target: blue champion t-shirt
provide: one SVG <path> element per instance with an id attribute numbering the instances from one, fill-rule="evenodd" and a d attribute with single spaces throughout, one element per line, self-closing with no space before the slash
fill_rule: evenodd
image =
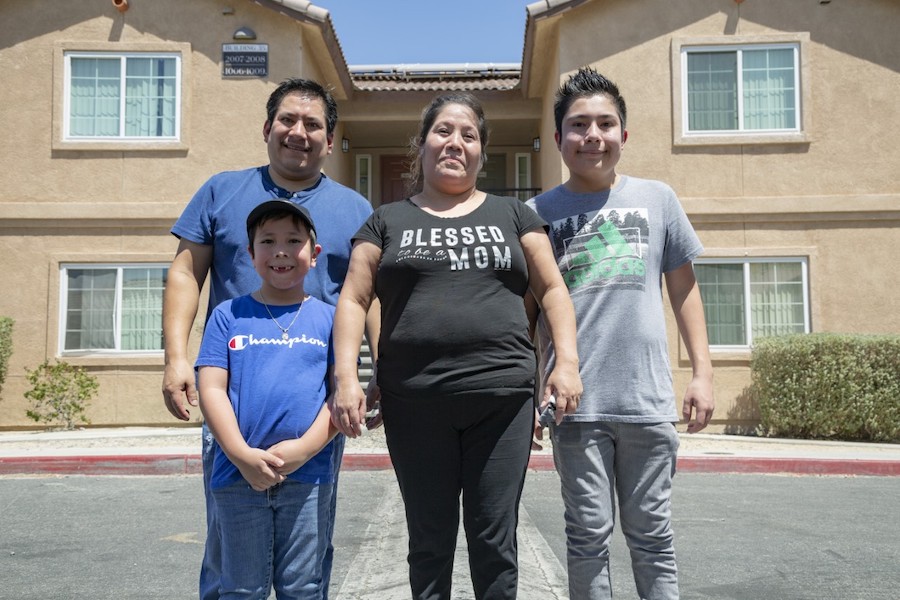
<path id="1" fill-rule="evenodd" d="M 264 305 L 247 295 L 223 303 L 214 309 L 205 329 L 196 367 L 213 366 L 229 370 L 228 393 L 243 438 L 250 447 L 265 449 L 281 441 L 299 438 L 308 430 L 323 406 L 327 392 L 326 376 L 329 365 L 333 365 L 332 329 L 335 308 L 311 297 L 300 305 L 270 306 L 271 318 Z M 308 483 L 333 483 L 332 442 L 288 478 Z M 210 488 L 218 489 L 241 479 L 240 473 L 217 444 Z M 282 338 L 282 330 L 273 322 L 272 316 L 282 325 L 290 324 L 296 315 L 296 319 L 289 329 L 287 341 Z"/>

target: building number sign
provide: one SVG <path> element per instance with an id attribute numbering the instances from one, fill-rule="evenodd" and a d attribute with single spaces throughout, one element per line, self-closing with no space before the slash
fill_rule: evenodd
<path id="1" fill-rule="evenodd" d="M 266 77 L 268 73 L 268 44 L 223 44 L 223 77 Z"/>

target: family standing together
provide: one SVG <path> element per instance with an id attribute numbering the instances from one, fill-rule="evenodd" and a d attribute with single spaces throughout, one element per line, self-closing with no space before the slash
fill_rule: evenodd
<path id="1" fill-rule="evenodd" d="M 543 437 L 537 411 L 555 406 L 551 434 L 565 517 L 570 598 L 591 600 L 611 597 L 608 557 L 617 501 L 640 598 L 678 598 L 669 496 L 678 444 L 676 401 L 668 358 L 661 287 L 663 277 L 694 371 L 680 411 L 691 432 L 705 428 L 713 413 L 712 377 L 703 310 L 691 263 L 703 250 L 673 191 L 663 183 L 617 174 L 616 166 L 627 139 L 625 102 L 613 82 L 585 67 L 562 84 L 555 101 L 556 144 L 569 171 L 568 181 L 526 203 L 477 189 L 490 131 L 480 102 L 469 93 L 444 93 L 426 105 L 410 151 L 410 196 L 373 209 L 363 197 L 323 175 L 322 166 L 332 147 L 338 108 L 330 94 L 315 81 L 286 80 L 270 96 L 263 130 L 269 165 L 214 175 L 199 189 L 171 231 L 181 241 L 170 269 L 164 300 L 165 373 L 162 391 L 170 413 L 185 421 L 197 405 L 204 415 L 203 460 L 208 532 L 200 577 L 200 598 L 267 598 L 273 587 L 278 598 L 328 598 L 339 469 L 345 440 L 381 422 L 406 511 L 410 589 L 415 600 L 449 599 L 461 505 L 475 598 L 516 599 L 518 582 L 516 534 L 519 502 L 533 437 Z M 197 361 L 188 357 L 188 339 L 206 277 L 211 281 L 206 323 Z M 366 391 L 358 379 L 359 349 L 365 334 L 371 346 L 376 371 Z M 374 425 L 365 414 L 377 402 L 382 412 Z"/>

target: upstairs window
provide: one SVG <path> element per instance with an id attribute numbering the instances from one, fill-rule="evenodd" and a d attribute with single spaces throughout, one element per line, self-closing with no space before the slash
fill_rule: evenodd
<path id="1" fill-rule="evenodd" d="M 162 326 L 163 293 L 168 269 L 162 265 L 112 265 L 106 266 L 84 265 L 69 265 L 61 268 L 61 350 L 63 354 L 90 352 L 159 352 L 163 349 Z"/>
<path id="2" fill-rule="evenodd" d="M 718 36 L 674 38 L 671 51 L 673 82 L 673 142 L 677 146 L 792 144 L 810 144 L 808 108 L 811 104 L 810 76 L 807 65 L 810 54 L 810 37 L 808 33 L 799 32 L 748 36 Z"/>
<path id="3" fill-rule="evenodd" d="M 66 75 L 64 136 L 65 140 L 114 141 L 158 141 L 178 141 L 180 129 L 181 61 L 179 53 L 127 53 L 123 54 L 68 52 L 64 55 Z"/>
<path id="4" fill-rule="evenodd" d="M 687 133 L 734 132 L 797 131 L 799 127 L 800 93 L 799 87 L 798 48 L 795 44 L 784 46 L 729 48 L 684 48 L 686 83 L 684 90 L 686 95 Z"/>

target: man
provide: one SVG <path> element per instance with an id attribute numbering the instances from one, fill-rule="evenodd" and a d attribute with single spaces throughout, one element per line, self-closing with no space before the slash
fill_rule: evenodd
<path id="1" fill-rule="evenodd" d="M 692 433 L 707 426 L 714 409 L 711 365 L 702 303 L 691 261 L 704 250 L 671 188 L 663 183 L 617 174 L 616 167 L 627 139 L 625 103 L 616 85 L 592 69 L 583 67 L 558 90 L 555 105 L 556 142 L 571 176 L 565 183 L 528 202 L 551 226 L 551 242 L 576 310 L 578 352 L 584 389 L 577 412 L 551 428 L 554 456 L 564 497 L 570 598 L 582 600 L 610 599 L 609 549 L 618 498 L 620 522 L 631 553 L 634 579 L 641 600 L 678 599 L 677 577 L 670 509 L 671 485 L 679 442 L 674 425 L 678 418 L 669 362 L 661 286 L 663 276 L 680 332 L 693 366 L 693 377 L 684 396 L 681 414 Z M 554 360 L 545 327 L 538 322 L 543 372 Z"/>
<path id="2" fill-rule="evenodd" d="M 191 406 L 198 406 L 198 397 L 193 366 L 187 351 L 190 331 L 198 309 L 201 288 L 209 274 L 210 288 L 207 317 L 220 302 L 250 293 L 261 284 L 246 251 L 246 220 L 251 210 L 264 201 L 285 197 L 306 208 L 316 223 L 322 248 L 317 267 L 306 281 L 306 292 L 335 306 L 349 264 L 350 238 L 373 210 L 364 197 L 326 177 L 320 170 L 332 150 L 334 131 L 338 119 L 336 101 L 318 82 L 302 79 L 289 79 L 280 84 L 268 98 L 263 134 L 270 164 L 245 170 L 217 174 L 202 185 L 170 231 L 181 240 L 169 271 L 164 298 L 163 332 L 165 341 L 165 367 L 162 393 L 168 410 L 178 419 L 189 420 Z M 204 426 L 203 443 L 204 486 L 207 493 L 207 540 L 200 578 L 200 599 L 217 598 L 220 551 L 209 482 L 214 441 Z M 378 330 L 377 310 L 366 320 L 369 339 L 374 345 Z M 337 436 L 332 465 L 338 470 L 343 452 L 343 436 Z M 323 570 L 326 590 L 330 574 L 333 550 L 330 543 Z"/>

